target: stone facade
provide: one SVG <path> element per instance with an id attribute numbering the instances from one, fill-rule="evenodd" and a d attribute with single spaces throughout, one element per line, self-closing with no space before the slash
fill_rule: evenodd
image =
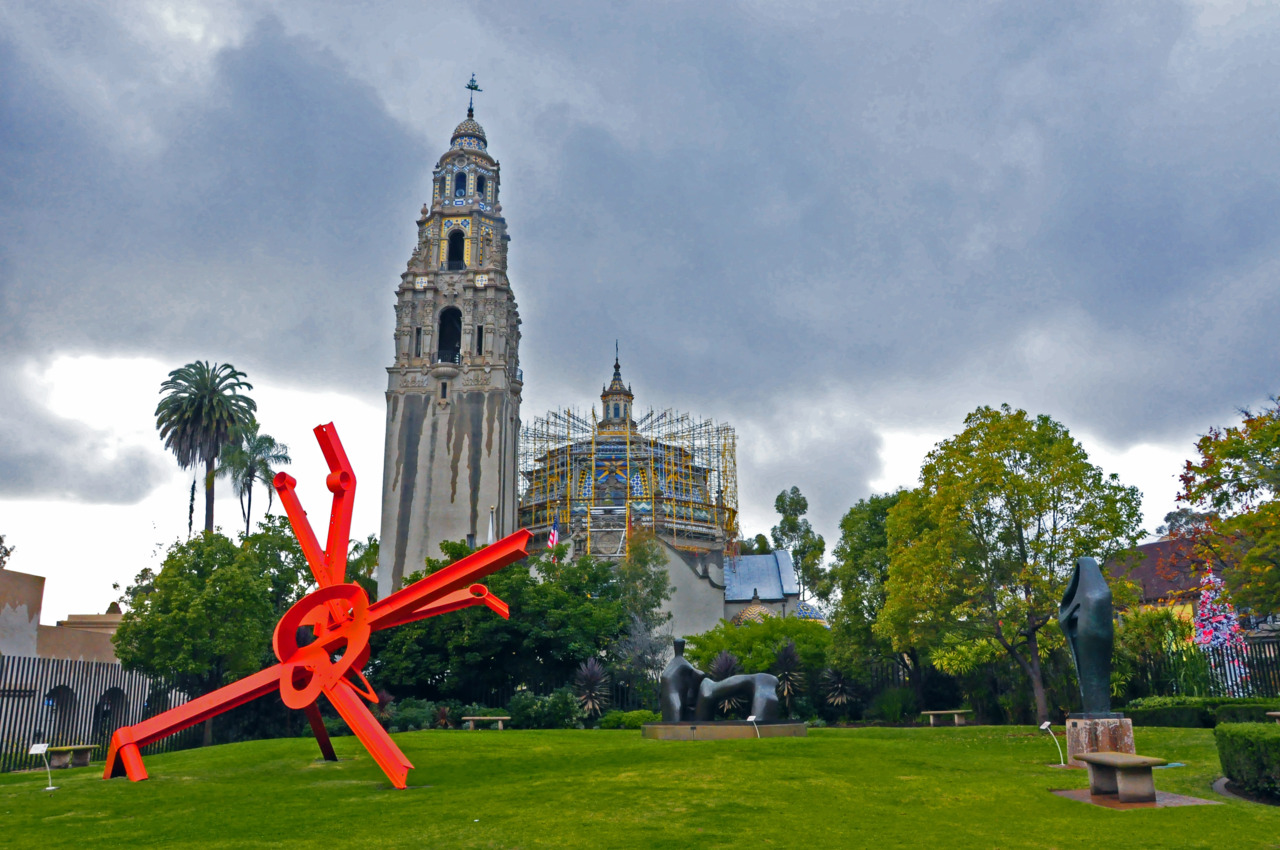
<path id="1" fill-rule="evenodd" d="M 425 557 L 440 557 L 440 541 L 465 539 L 475 545 L 487 544 L 491 518 L 496 539 L 516 530 L 517 454 L 522 377 L 518 357 L 520 318 L 507 275 L 507 231 L 499 199 L 500 165 L 488 152 L 486 136 L 470 108 L 433 173 L 433 200 L 422 208 L 416 245 L 397 291 L 395 361 L 389 369 L 378 587 L 381 597 L 400 587 L 406 575 L 423 568 Z"/>

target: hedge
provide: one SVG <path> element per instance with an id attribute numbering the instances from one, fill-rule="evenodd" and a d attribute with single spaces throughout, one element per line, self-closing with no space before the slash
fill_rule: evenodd
<path id="1" fill-rule="evenodd" d="M 1266 712 L 1280 710 L 1280 702 L 1272 698 L 1184 697 L 1151 697 L 1131 701 L 1122 711 L 1137 726 L 1150 726 L 1196 728 L 1213 728 L 1220 722 L 1255 722 L 1267 719 Z"/>
<path id="2" fill-rule="evenodd" d="M 1214 724 L 1213 710 L 1200 706 L 1188 706 L 1184 705 L 1143 708 L 1124 708 L 1123 713 L 1136 726 L 1199 728 L 1212 728 Z"/>
<path id="3" fill-rule="evenodd" d="M 1218 724 L 1227 723 L 1274 723 L 1274 718 L 1267 717 L 1267 712 L 1273 712 L 1280 711 L 1280 701 L 1273 701 L 1269 703 L 1250 705 L 1221 705 L 1215 711 L 1215 717 Z"/>
<path id="4" fill-rule="evenodd" d="M 1223 772 L 1231 781 L 1255 793 L 1280 798 L 1280 724 L 1270 723 L 1225 723 L 1218 726 L 1214 733 Z"/>

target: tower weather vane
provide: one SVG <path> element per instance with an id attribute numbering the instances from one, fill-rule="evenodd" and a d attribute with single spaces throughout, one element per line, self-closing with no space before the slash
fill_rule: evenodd
<path id="1" fill-rule="evenodd" d="M 473 93 L 469 97 L 469 107 L 468 111 L 469 115 L 473 112 L 474 104 L 474 93 L 483 91 L 478 85 L 474 73 L 473 73 L 469 82 L 465 88 Z"/>

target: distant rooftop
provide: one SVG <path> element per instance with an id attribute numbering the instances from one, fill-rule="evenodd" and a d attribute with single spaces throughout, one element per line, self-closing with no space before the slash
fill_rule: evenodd
<path id="1" fill-rule="evenodd" d="M 786 598 L 798 596 L 799 590 L 792 559 L 786 550 L 779 550 L 770 554 L 743 556 L 725 559 L 725 602 L 750 602 L 755 594 L 762 602 L 769 601 L 780 602 Z"/>

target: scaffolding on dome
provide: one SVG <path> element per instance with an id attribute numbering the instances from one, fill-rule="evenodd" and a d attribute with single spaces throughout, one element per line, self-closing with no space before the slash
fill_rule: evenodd
<path id="1" fill-rule="evenodd" d="M 521 429 L 519 464 L 523 489 L 520 500 L 519 524 L 533 533 L 535 541 L 542 544 L 557 521 L 561 540 L 574 539 L 576 550 L 607 558 L 620 558 L 626 554 L 632 531 L 650 530 L 677 548 L 696 550 L 721 550 L 738 536 L 737 515 L 736 434 L 731 426 L 669 410 L 651 410 L 625 425 L 604 426 L 596 417 L 594 407 L 589 415 L 569 407 L 552 411 Z"/>

